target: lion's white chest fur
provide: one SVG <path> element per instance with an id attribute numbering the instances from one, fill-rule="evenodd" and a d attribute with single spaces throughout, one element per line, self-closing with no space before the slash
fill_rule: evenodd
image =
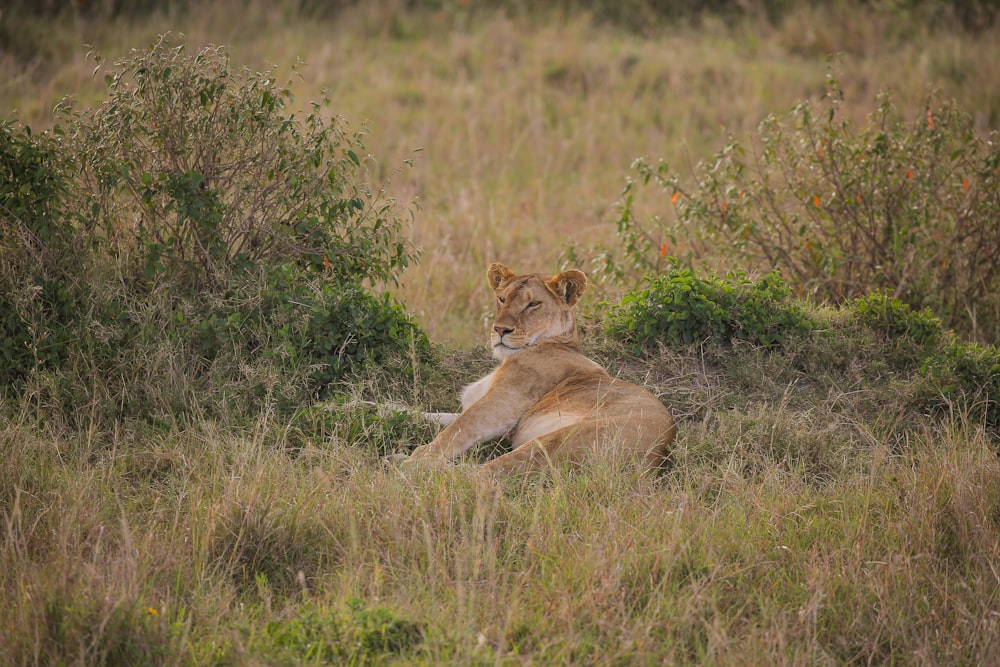
<path id="1" fill-rule="evenodd" d="M 463 411 L 467 409 L 486 395 L 493 383 L 497 369 L 480 379 L 468 385 L 463 389 L 461 397 L 461 403 Z"/>

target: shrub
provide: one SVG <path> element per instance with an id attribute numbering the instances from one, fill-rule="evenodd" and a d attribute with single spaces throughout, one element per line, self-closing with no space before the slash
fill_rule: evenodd
<path id="1" fill-rule="evenodd" d="M 937 393 L 927 399 L 934 410 L 966 409 L 973 419 L 978 420 L 995 434 L 1000 434 L 1000 348 L 956 341 L 952 341 L 926 360 L 922 369 L 933 381 L 932 385 Z"/>
<path id="2" fill-rule="evenodd" d="M 1000 206 L 1000 135 L 977 136 L 970 117 L 951 102 L 928 106 L 916 119 L 905 121 L 885 93 L 880 96 L 878 108 L 860 129 L 840 116 L 841 92 L 833 79 L 822 106 L 803 101 L 787 117 L 767 117 L 746 146 L 733 139 L 723 150 L 696 168 L 692 187 L 665 164 L 636 163 L 638 178 L 627 185 L 618 229 L 633 267 L 644 271 L 655 265 L 658 241 L 677 240 L 692 249 L 688 260 L 709 256 L 780 270 L 792 284 L 823 299 L 836 302 L 883 290 L 915 308 L 931 308 L 948 326 L 974 339 L 1000 341 L 1000 227 L 995 222 Z M 667 216 L 639 219 L 633 209 L 635 189 L 653 182 L 671 200 L 675 223 Z"/>
<path id="3" fill-rule="evenodd" d="M 718 338 L 724 341 L 739 340 L 765 347 L 781 346 L 790 336 L 805 334 L 811 328 L 809 318 L 801 308 L 790 301 L 788 288 L 777 273 L 769 273 L 755 282 L 742 274 L 731 273 L 724 277 L 710 276 L 702 278 L 689 269 L 676 267 L 648 279 L 647 287 L 629 292 L 612 315 L 611 332 L 639 349 L 660 342 L 670 346 L 684 346 L 710 338 Z"/>
<path id="4" fill-rule="evenodd" d="M 928 309 L 914 310 L 898 299 L 881 292 L 856 299 L 848 307 L 856 323 L 876 333 L 889 362 L 896 368 L 915 369 L 938 349 L 943 333 L 941 321 Z"/>
<path id="5" fill-rule="evenodd" d="M 192 308 L 186 334 L 196 341 L 196 353 L 209 361 L 231 354 L 224 364 L 237 365 L 239 359 L 255 357 L 309 370 L 313 393 L 325 394 L 355 365 L 367 362 L 381 363 L 393 354 L 427 356 L 429 341 L 402 307 L 386 293 L 376 297 L 357 284 L 332 282 L 305 269 L 287 264 L 263 272 L 260 285 L 245 285 L 227 297 Z"/>
<path id="6" fill-rule="evenodd" d="M 52 135 L 32 135 L 29 127 L 0 122 L 0 383 L 5 384 L 22 379 L 33 367 L 51 367 L 61 362 L 73 337 L 71 326 L 86 307 L 86 289 L 79 277 L 71 275 L 79 260 L 76 256 L 76 230 L 64 210 L 72 189 L 67 163 Z"/>
<path id="7" fill-rule="evenodd" d="M 68 165 L 52 135 L 33 135 L 29 127 L 0 121 L 0 237 L 6 258 L 12 253 L 37 252 L 52 265 L 67 248 L 73 236 L 73 226 L 67 223 L 63 211 L 71 184 Z"/>
<path id="8" fill-rule="evenodd" d="M 928 309 L 916 311 L 897 299 L 880 292 L 854 300 L 852 309 L 857 321 L 887 338 L 898 338 L 902 337 L 910 339 L 918 346 L 925 348 L 932 348 L 940 341 L 942 333 L 941 321 Z"/>
<path id="9" fill-rule="evenodd" d="M 92 114 L 66 111 L 69 132 L 87 199 L 84 206 L 95 238 L 115 256 L 130 261 L 146 281 L 164 279 L 192 292 L 213 285 L 237 270 L 297 261 L 329 274 L 335 281 L 392 281 L 415 257 L 402 235 L 402 222 L 392 202 L 360 180 L 363 132 L 350 132 L 341 119 L 327 120 L 323 114 L 329 100 L 313 104 L 303 119 L 289 110 L 292 99 L 290 84 L 278 84 L 273 73 L 232 68 L 222 48 L 206 48 L 191 56 L 163 36 L 150 50 L 136 52 L 116 64 L 116 72 L 105 77 L 110 97 Z"/>
<path id="10" fill-rule="evenodd" d="M 292 112 L 290 87 L 277 85 L 272 74 L 233 69 L 221 49 L 205 49 L 192 56 L 162 37 L 149 51 L 135 51 L 106 77 L 110 97 L 93 112 L 65 107 L 60 142 L 0 127 L 0 202 L 3 206 L 0 269 L 0 378 L 20 387 L 32 369 L 54 369 L 47 386 L 55 405 L 89 404 L 93 409 L 83 419 L 134 417 L 146 419 L 259 408 L 261 399 L 291 409 L 330 391 L 354 365 L 426 351 L 428 341 L 398 303 L 374 290 L 394 281 L 416 255 L 403 234 L 404 221 L 394 202 L 365 182 L 362 134 L 349 132 L 341 119 L 325 120 L 323 104 L 314 104 L 303 118 Z M 90 402 L 78 400 L 81 392 L 93 393 Z"/>
<path id="11" fill-rule="evenodd" d="M 0 380 L 4 385 L 20 382 L 35 368 L 55 368 L 65 359 L 69 347 L 76 338 L 74 323 L 84 305 L 85 296 L 71 286 L 36 275 L 32 280 L 13 285 L 7 284 L 0 288 Z"/>
<path id="12" fill-rule="evenodd" d="M 323 387 L 340 378 L 349 366 L 366 361 L 381 362 L 389 350 L 406 351 L 413 345 L 422 352 L 427 350 L 427 340 L 403 309 L 386 294 L 379 297 L 366 293 L 359 287 L 354 287 L 354 292 L 337 289 L 334 295 L 329 286 L 324 286 L 326 298 L 312 307 L 308 326 L 310 344 L 308 350 L 312 361 L 320 366 L 313 376 Z"/>

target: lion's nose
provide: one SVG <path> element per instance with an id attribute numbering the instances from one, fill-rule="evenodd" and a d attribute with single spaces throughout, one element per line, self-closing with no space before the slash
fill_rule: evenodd
<path id="1" fill-rule="evenodd" d="M 494 326 L 493 328 L 496 333 L 501 337 L 512 332 L 514 329 L 502 326 Z"/>

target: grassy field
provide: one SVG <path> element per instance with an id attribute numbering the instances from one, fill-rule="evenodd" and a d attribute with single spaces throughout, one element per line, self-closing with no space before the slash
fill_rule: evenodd
<path id="1" fill-rule="evenodd" d="M 300 57 L 306 64 L 293 85 L 303 107 L 327 88 L 335 111 L 370 132 L 373 178 L 402 204 L 418 201 L 410 236 L 424 254 L 395 291 L 435 344 L 431 352 L 354 370 L 326 400 L 288 410 L 271 401 L 240 405 L 243 394 L 218 378 L 266 383 L 275 366 L 269 360 L 218 355 L 215 368 L 155 325 L 171 295 L 153 294 L 144 312 L 128 313 L 144 340 L 107 366 L 82 356 L 27 376 L 20 391 L 4 388 L 0 405 L 0 665 L 556 664 L 629 665 L 996 664 L 1000 659 L 1000 472 L 994 396 L 956 391 L 931 363 L 951 339 L 929 352 L 910 329 L 878 330 L 849 309 L 800 304 L 816 324 L 776 349 L 711 339 L 687 346 L 628 348 L 608 334 L 599 297 L 615 295 L 610 285 L 585 295 L 584 346 L 614 374 L 647 386 L 671 407 L 680 425 L 671 471 L 647 478 L 611 456 L 530 478 L 484 479 L 475 466 L 490 446 L 456 467 L 401 472 L 381 457 L 429 441 L 435 429 L 399 407 L 454 411 L 459 390 L 493 365 L 479 343 L 490 311 L 484 269 L 494 259 L 519 270 L 556 270 L 566 248 L 615 244 L 615 203 L 636 156 L 689 165 L 708 158 L 732 134 L 750 132 L 765 115 L 820 96 L 832 66 L 846 93 L 846 112 L 859 120 L 874 109 L 876 92 L 889 87 L 897 105 L 919 119 L 932 89 L 957 99 L 983 133 L 1000 125 L 1000 42 L 996 28 L 974 33 L 899 12 L 862 10 L 851 4 L 796 9 L 774 23 L 754 14 L 737 20 L 667 21 L 640 34 L 574 14 L 504 14 L 446 2 L 443 9 L 406 12 L 393 2 L 371 3 L 319 21 L 280 4 L 219 2 L 193 12 L 156 13 L 137 19 L 65 16 L 16 22 L 1 14 L 0 109 L 42 131 L 64 94 L 82 108 L 104 98 L 84 43 L 113 60 L 169 31 L 184 34 L 192 52 L 205 43 L 227 44 L 234 64 L 262 68 L 273 62 L 284 79 Z"/>
<path id="2" fill-rule="evenodd" d="M 658 478 L 643 477 L 608 455 L 581 468 L 497 481 L 479 477 L 473 464 L 402 474 L 375 454 L 425 443 L 431 427 L 407 420 L 404 432 L 386 405 L 413 402 L 411 385 L 377 369 L 357 380 L 347 399 L 293 421 L 263 412 L 252 422 L 205 418 L 162 427 L 126 420 L 112 430 L 65 430 L 37 394 L 5 409 L 0 435 L 4 530 L 0 538 L 0 640 L 4 664 L 784 664 L 993 664 L 1000 656 L 997 561 L 1000 556 L 1000 472 L 995 439 L 965 411 L 925 413 L 919 407 L 931 381 L 920 373 L 895 371 L 885 361 L 893 343 L 877 344 L 842 317 L 826 313 L 836 338 L 795 344 L 782 352 L 711 346 L 635 357 L 593 332 L 587 350 L 624 377 L 645 383 L 672 406 L 681 423 L 671 471 Z M 449 392 L 482 371 L 484 356 L 466 354 L 420 369 L 421 402 L 444 410 L 455 404 Z"/>

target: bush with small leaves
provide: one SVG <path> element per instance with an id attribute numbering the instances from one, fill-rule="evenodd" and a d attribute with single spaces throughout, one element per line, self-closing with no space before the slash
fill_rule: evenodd
<path id="1" fill-rule="evenodd" d="M 877 109 L 860 128 L 841 117 L 842 92 L 833 78 L 822 106 L 803 101 L 789 115 L 767 117 L 746 144 L 733 139 L 719 153 L 696 167 L 692 184 L 665 164 L 635 163 L 638 177 L 627 184 L 618 225 L 630 269 L 643 273 L 657 268 L 661 244 L 666 241 L 688 248 L 687 262 L 723 258 L 729 262 L 778 269 L 795 288 L 835 303 L 878 291 L 885 291 L 916 309 L 930 307 L 945 325 L 972 339 L 990 342 L 1000 341 L 1000 249 L 1000 136 L 995 131 L 987 138 L 976 133 L 971 117 L 952 102 L 930 104 L 913 119 L 905 119 L 885 93 L 880 96 Z M 635 209 L 636 189 L 652 184 L 661 190 L 671 204 L 659 216 L 641 217 Z"/>
<path id="2" fill-rule="evenodd" d="M 221 48 L 206 48 L 191 56 L 164 36 L 147 51 L 135 51 L 106 77 L 109 96 L 96 110 L 62 108 L 64 124 L 42 138 L 7 125 L 0 126 L 0 376 L 18 388 L 34 369 L 53 370 L 53 400 L 75 415 L 81 391 L 93 392 L 91 419 L 151 418 L 260 408 L 262 400 L 290 410 L 331 392 L 352 367 L 389 358 L 411 358 L 427 349 L 426 338 L 397 302 L 378 290 L 393 282 L 417 254 L 404 235 L 404 217 L 393 201 L 365 181 L 362 133 L 349 131 L 342 120 L 325 115 L 326 104 L 312 104 L 302 117 L 292 110 L 290 86 L 277 84 L 273 74 L 233 68 Z"/>
<path id="3" fill-rule="evenodd" d="M 340 118 L 327 119 L 328 100 L 316 102 L 302 118 L 292 110 L 291 83 L 279 84 L 274 73 L 232 67 L 223 48 L 206 48 L 189 56 L 184 44 L 174 45 L 164 36 L 151 49 L 137 51 L 115 64 L 115 71 L 105 76 L 109 97 L 95 112 L 75 112 L 70 105 L 63 107 L 67 131 L 87 200 L 82 208 L 96 240 L 114 255 L 133 262 L 137 280 L 170 282 L 172 288 L 193 292 L 222 283 L 233 272 L 296 261 L 328 273 L 335 281 L 391 283 L 415 257 L 403 234 L 403 221 L 392 201 L 363 181 L 363 132 L 351 132 Z"/>
<path id="4" fill-rule="evenodd" d="M 937 350 L 944 334 L 941 321 L 929 309 L 915 310 L 898 299 L 883 293 L 876 293 L 853 300 L 849 307 L 856 322 L 877 334 L 892 365 L 902 368 L 916 368 L 930 355 Z"/>
<path id="5" fill-rule="evenodd" d="M 404 655 L 417 647 L 423 639 L 423 633 L 420 625 L 382 607 L 367 607 L 359 599 L 352 599 L 347 602 L 345 611 L 328 610 L 309 606 L 303 607 L 294 619 L 274 621 L 268 624 L 265 635 L 266 644 L 261 648 L 297 662 L 314 662 L 322 664 L 367 664 L 380 661 L 388 654 Z"/>
<path id="6" fill-rule="evenodd" d="M 658 343 L 678 347 L 714 338 L 726 343 L 738 340 L 765 347 L 780 347 L 789 337 L 807 334 L 813 326 L 804 309 L 790 300 L 788 287 L 777 273 L 770 273 L 755 281 L 743 274 L 731 273 L 723 277 L 712 275 L 702 278 L 690 269 L 675 266 L 668 271 L 649 278 L 646 287 L 628 292 L 612 315 L 610 332 L 639 349 Z"/>
<path id="7" fill-rule="evenodd" d="M 67 347 L 75 336 L 71 326 L 87 308 L 87 286 L 74 273 L 80 261 L 76 228 L 66 210 L 72 187 L 70 167 L 53 135 L 33 135 L 29 127 L 0 122 L 0 385 L 22 379 L 32 368 L 56 366 L 66 355 Z"/>
<path id="8" fill-rule="evenodd" d="M 206 382 L 232 385 L 230 392 L 245 395 L 244 406 L 253 409 L 257 400 L 271 400 L 282 413 L 293 413 L 318 398 L 335 394 L 346 375 L 364 364 L 408 363 L 427 359 L 430 352 L 429 340 L 403 308 L 386 293 L 377 296 L 352 283 L 334 283 L 305 268 L 290 263 L 261 272 L 254 279 L 231 283 L 228 294 L 208 295 L 177 304 L 170 317 L 165 313 L 159 318 L 172 317 L 168 335 L 186 342 L 191 356 L 202 363 Z M 259 378 L 247 378 L 247 361 L 252 359 L 263 376 Z"/>
<path id="9" fill-rule="evenodd" d="M 928 358 L 923 365 L 922 371 L 932 379 L 936 394 L 927 397 L 927 401 L 935 410 L 962 412 L 966 410 L 971 417 L 978 420 L 996 435 L 1000 436 L 1000 348 L 951 340 L 944 348 Z"/>

